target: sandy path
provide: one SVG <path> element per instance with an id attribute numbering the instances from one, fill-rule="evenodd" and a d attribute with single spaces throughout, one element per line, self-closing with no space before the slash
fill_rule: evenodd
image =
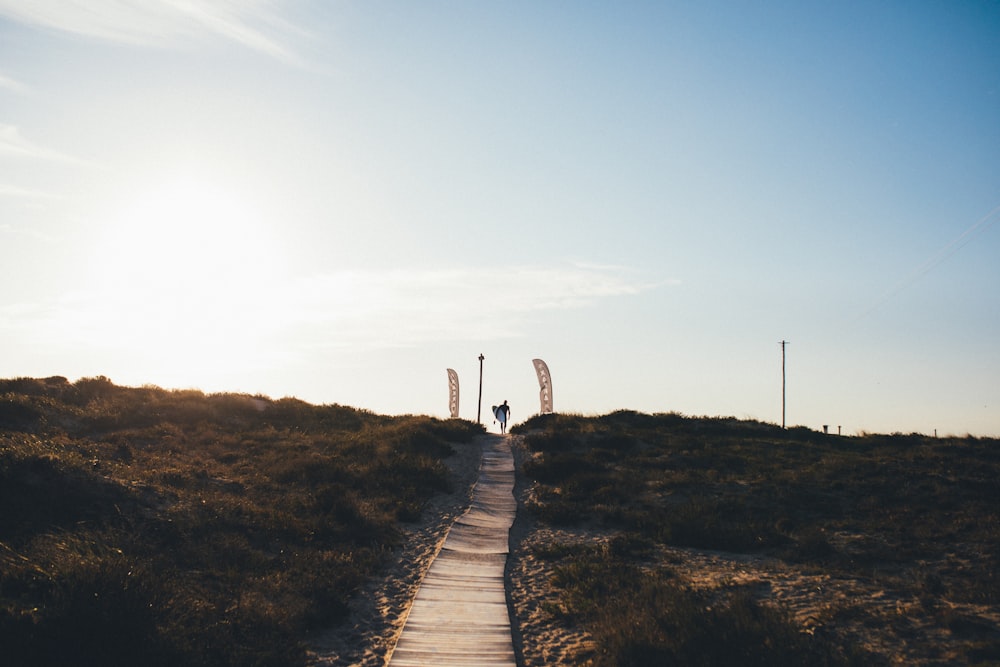
<path id="1" fill-rule="evenodd" d="M 399 637 L 419 587 L 455 520 L 469 507 L 481 460 L 482 440 L 477 439 L 473 444 L 456 447 L 456 454 L 445 461 L 457 479 L 454 492 L 434 499 L 423 513 L 420 522 L 404 526 L 404 545 L 394 556 L 383 578 L 372 582 L 350 603 L 351 621 L 315 639 L 310 651 L 310 664 L 323 667 L 358 665 L 365 667 L 384 667 Z M 552 529 L 539 524 L 525 512 L 519 511 L 510 532 L 509 549 L 504 576 L 511 630 L 517 664 L 525 667 L 586 664 L 593 651 L 592 640 L 581 628 L 567 625 L 546 610 L 546 604 L 558 598 L 551 585 L 552 566 L 533 555 L 533 546 L 558 542 L 588 541 L 601 537 L 588 530 L 573 531 Z M 515 472 L 519 471 L 526 455 L 519 436 L 508 436 L 514 458 Z M 530 491 L 520 474 L 516 474 L 514 494 L 520 507 Z"/>
<path id="2" fill-rule="evenodd" d="M 481 461 L 482 443 L 478 437 L 473 443 L 454 445 L 456 453 L 444 461 L 455 477 L 453 493 L 438 495 L 427 505 L 419 522 L 403 525 L 403 546 L 396 552 L 382 578 L 372 582 L 350 602 L 350 620 L 341 626 L 313 639 L 309 651 L 309 664 L 324 667 L 359 665 L 363 667 L 382 667 L 402 628 L 411 603 L 427 570 L 440 548 L 451 525 L 468 508 Z"/>
<path id="3" fill-rule="evenodd" d="M 967 663 L 962 652 L 971 640 L 948 632 L 913 596 L 902 595 L 875 578 L 838 576 L 760 556 L 663 547 L 655 561 L 678 574 L 690 587 L 703 590 L 749 587 L 764 604 L 775 604 L 787 609 L 806 634 L 829 634 L 836 641 L 848 640 L 880 655 L 890 664 L 930 667 Z M 419 523 L 405 526 L 406 542 L 396 555 L 384 579 L 372 583 L 351 605 L 352 621 L 315 641 L 312 665 L 361 665 L 365 667 L 383 667 L 401 631 L 407 613 L 430 563 L 441 547 L 450 526 L 470 506 L 471 488 L 478 475 L 481 441 L 458 448 L 458 453 L 446 461 L 458 479 L 454 493 L 434 499 Z M 523 510 L 518 512 L 511 531 L 505 575 L 508 608 L 517 664 L 526 667 L 549 665 L 585 665 L 595 656 L 594 642 L 583 628 L 568 623 L 563 615 L 554 612 L 560 596 L 551 583 L 553 564 L 534 555 L 535 547 L 556 544 L 593 544 L 611 539 L 612 533 L 585 528 L 555 528 L 539 523 Z M 1000 612 L 995 608 L 941 601 L 942 610 L 959 618 L 980 619 L 985 625 L 1000 626 Z M 517 472 L 528 454 L 518 436 L 510 436 Z M 532 491 L 518 473 L 514 493 L 520 508 Z"/>
<path id="4" fill-rule="evenodd" d="M 441 549 L 424 577 L 389 661 L 390 667 L 420 667 L 426 665 L 469 665 L 503 667 L 515 667 L 515 660 L 506 596 L 504 571 L 509 549 L 509 533 L 517 508 L 514 496 L 514 463 L 508 438 L 497 436 L 483 437 L 483 458 L 469 509 L 454 522 Z"/>

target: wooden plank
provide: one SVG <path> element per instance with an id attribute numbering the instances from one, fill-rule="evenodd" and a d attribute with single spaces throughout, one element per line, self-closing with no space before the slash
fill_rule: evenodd
<path id="1" fill-rule="evenodd" d="M 509 532 L 516 514 L 516 502 L 513 495 L 514 479 L 514 463 L 508 439 L 500 436 L 485 436 L 480 439 L 483 448 L 482 463 L 469 508 L 452 526 L 439 553 L 428 570 L 414 599 L 401 634 L 387 663 L 392 667 L 469 665 L 493 667 L 512 667 L 516 665 L 504 584 L 504 570 L 509 549 Z"/>

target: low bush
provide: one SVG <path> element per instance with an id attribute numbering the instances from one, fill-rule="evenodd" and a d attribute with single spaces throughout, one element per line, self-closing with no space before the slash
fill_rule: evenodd
<path id="1" fill-rule="evenodd" d="M 712 592 L 698 592 L 686 587 L 670 570 L 644 568 L 630 561 L 635 557 L 634 541 L 624 540 L 592 549 L 550 550 L 548 556 L 559 558 L 552 583 L 563 592 L 562 607 L 555 611 L 585 624 L 598 646 L 594 665 L 649 667 L 668 665 L 745 665 L 767 667 L 774 665 L 865 665 L 878 664 L 872 657 L 852 648 L 844 648 L 805 634 L 780 610 L 758 603 L 748 592 L 737 589 Z M 649 553 L 645 548 L 639 548 L 638 554 Z"/>
<path id="2" fill-rule="evenodd" d="M 852 437 L 833 436 L 799 427 L 785 431 L 772 425 L 725 418 L 690 418 L 675 414 L 647 415 L 622 410 L 605 416 L 547 415 L 530 420 L 519 429 L 531 454 L 522 470 L 533 483 L 529 510 L 545 523 L 591 525 L 624 535 L 639 535 L 650 544 L 766 555 L 796 565 L 865 580 L 875 578 L 898 595 L 918 599 L 930 610 L 944 597 L 953 603 L 996 605 L 1000 595 L 1000 557 L 994 547 L 1000 539 L 1000 442 L 991 439 L 923 437 L 918 434 Z M 848 652 L 813 657 L 814 645 L 794 641 L 778 611 L 753 607 L 751 598 L 729 597 L 718 604 L 685 590 L 665 572 L 641 576 L 624 566 L 638 554 L 626 551 L 618 558 L 566 560 L 557 579 L 565 592 L 561 606 L 583 618 L 604 652 L 601 664 L 832 664 L 855 660 Z M 748 654 L 726 652 L 707 637 L 732 637 Z M 989 655 L 986 644 L 971 651 Z M 750 654 L 770 656 L 759 663 Z M 553 557 L 569 558 L 553 547 Z M 785 646 L 791 653 L 771 652 Z M 698 619 L 685 624 L 684 615 Z"/>
<path id="3" fill-rule="evenodd" d="M 304 664 L 306 635 L 344 620 L 352 594 L 377 572 L 399 540 L 398 522 L 418 519 L 428 499 L 452 485 L 443 459 L 483 430 L 474 423 L 414 416 L 386 417 L 341 406 L 314 406 L 297 400 L 116 386 L 104 377 L 71 382 L 56 380 L 0 380 L 1 405 L 20 406 L 0 409 L 0 644 L 5 665 L 287 665 Z"/>

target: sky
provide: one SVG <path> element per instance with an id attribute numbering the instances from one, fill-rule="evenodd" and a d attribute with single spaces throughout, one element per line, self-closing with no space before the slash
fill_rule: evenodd
<path id="1" fill-rule="evenodd" d="M 533 358 L 548 362 L 556 411 L 598 415 L 618 409 L 746 418 L 781 424 L 798 425 L 834 431 L 1000 436 L 1000 6 L 996 1 L 694 2 L 280 0 L 0 0 L 0 377 L 108 377 L 118 384 L 267 395 L 354 406 L 380 413 L 448 416 L 448 367 L 460 375 L 460 417 L 477 419 L 482 353 L 482 420 L 494 431 L 489 407 L 508 399 L 515 423 L 540 411 Z"/>

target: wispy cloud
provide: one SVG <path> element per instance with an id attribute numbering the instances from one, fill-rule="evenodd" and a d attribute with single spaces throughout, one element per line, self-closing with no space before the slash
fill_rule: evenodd
<path id="1" fill-rule="evenodd" d="M 37 190 L 28 189 L 13 185 L 0 183 L 0 197 L 7 197 L 35 201 L 61 199 L 58 195 Z"/>
<path id="2" fill-rule="evenodd" d="M 83 282 L 67 292 L 31 303 L 0 301 L 0 345 L 29 356 L 42 349 L 47 359 L 66 359 L 80 369 L 66 374 L 98 372 L 179 386 L 214 386 L 228 377 L 243 373 L 303 367 L 321 358 L 356 358 L 359 354 L 439 343 L 474 342 L 530 337 L 548 309 L 599 308 L 602 302 L 640 293 L 664 284 L 641 280 L 625 269 L 572 266 L 549 268 L 511 266 L 506 268 L 437 270 L 341 271 L 314 277 L 220 285 L 201 285 L 179 292 L 169 284 L 144 284 L 140 274 L 106 284 Z"/>
<path id="3" fill-rule="evenodd" d="M 303 33 L 281 19 L 272 8 L 278 3 L 268 0 L 147 0 L 143 2 L 124 2 L 116 0 L 0 0 L 0 15 L 31 25 L 72 33 L 89 38 L 142 46 L 167 47 L 191 38 L 218 37 L 290 63 L 298 64 L 299 59 L 277 35 L 285 36 Z"/>
<path id="4" fill-rule="evenodd" d="M 0 89 L 5 89 L 20 94 L 24 94 L 28 92 L 28 86 L 19 81 L 0 72 Z"/>
<path id="5" fill-rule="evenodd" d="M 152 286 L 139 280 L 120 281 L 101 287 L 83 285 L 36 312 L 38 335 L 47 330 L 75 331 L 76 340 L 128 350 L 134 344 L 146 349 L 152 341 L 182 340 L 191 335 L 191 322 L 200 322 L 197 331 L 212 331 L 223 348 L 237 338 L 265 348 L 269 341 L 279 341 L 283 349 L 306 355 L 321 349 L 383 349 L 415 346 L 427 342 L 517 338 L 530 335 L 533 324 L 544 311 L 596 307 L 604 300 L 634 295 L 670 283 L 640 280 L 623 268 L 573 266 L 547 268 L 511 266 L 506 268 L 429 270 L 349 271 L 242 286 L 200 285 L 189 293 L 173 293 L 171 285 Z M 23 327 L 32 315 L 18 312 Z"/>
<path id="6" fill-rule="evenodd" d="M 390 347 L 409 345 L 429 340 L 483 340 L 528 335 L 531 318 L 542 311 L 592 307 L 604 299 L 638 294 L 663 284 L 639 280 L 622 268 L 575 265 L 555 268 L 517 266 L 497 268 L 470 268 L 439 270 L 353 271 L 327 274 L 304 281 L 295 292 L 301 301 L 293 310 L 308 316 L 301 322 L 332 345 Z"/>
<path id="7" fill-rule="evenodd" d="M 37 144 L 24 137 L 17 126 L 0 123 L 0 155 L 8 155 L 21 158 L 50 161 L 81 166 L 93 167 L 98 165 L 87 160 L 49 148 Z"/>

